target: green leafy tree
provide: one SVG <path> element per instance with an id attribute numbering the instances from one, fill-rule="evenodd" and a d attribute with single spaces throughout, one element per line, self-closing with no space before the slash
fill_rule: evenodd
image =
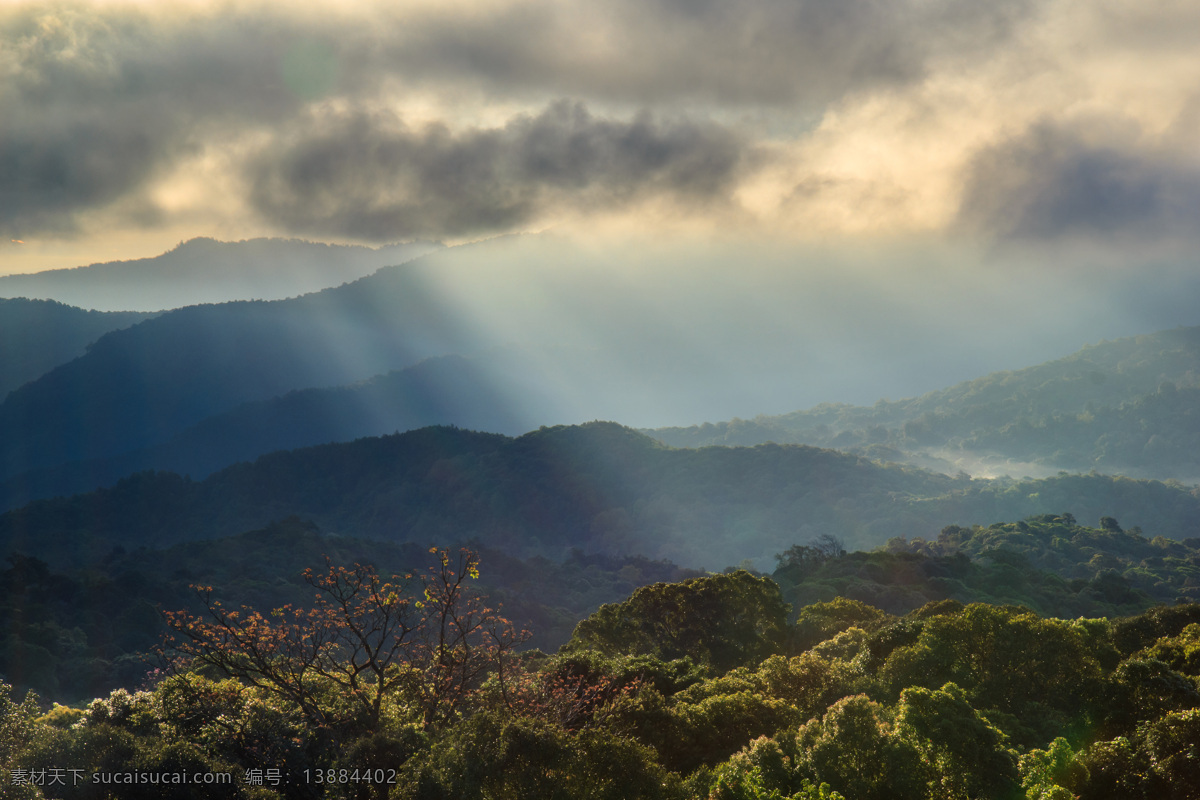
<path id="1" fill-rule="evenodd" d="M 273 695 L 234 679 L 214 680 L 191 671 L 166 678 L 154 691 L 155 711 L 161 733 L 166 739 L 186 741 L 200 745 L 213 755 L 234 760 L 248 767 L 280 769 L 293 774 L 321 759 L 322 731 L 313 728 L 297 708 Z"/>
<path id="2" fill-rule="evenodd" d="M 703 764 L 712 766 L 726 759 L 758 736 L 773 734 L 797 719 L 795 709 L 783 701 L 748 691 L 739 691 L 726 694 L 713 694 L 694 702 L 683 702 L 684 697 L 680 697 L 673 710 L 676 727 L 677 743 L 664 753 L 664 762 L 674 769 L 687 773 Z"/>
<path id="3" fill-rule="evenodd" d="M 1145 800 L 1147 787 L 1146 782 L 1149 766 L 1146 754 L 1137 748 L 1125 737 L 1118 737 L 1112 740 L 1094 742 L 1075 757 L 1087 773 L 1087 781 L 1076 789 L 1081 800 L 1109 800 L 1116 797 L 1125 800 Z"/>
<path id="4" fill-rule="evenodd" d="M 1146 725 L 1141 733 L 1150 766 L 1148 795 L 1174 800 L 1200 797 L 1200 708 L 1169 713 Z"/>
<path id="5" fill-rule="evenodd" d="M 794 737 L 770 738 L 763 737 L 754 741 L 716 770 L 710 796 L 711 800 L 844 800 L 843 796 L 824 783 L 818 784 L 800 775 L 798 771 Z"/>
<path id="6" fill-rule="evenodd" d="M 869 631 L 875 630 L 893 618 L 885 612 L 860 601 L 839 597 L 830 601 L 809 604 L 800 610 L 796 623 L 797 648 L 806 649 L 831 638 L 844 631 L 854 627 Z"/>
<path id="7" fill-rule="evenodd" d="M 1178 636 L 1164 636 L 1140 652 L 1141 657 L 1158 660 L 1167 664 L 1171 669 L 1187 675 L 1200 676 L 1200 624 L 1193 623 L 1186 626 Z"/>
<path id="8" fill-rule="evenodd" d="M 799 719 L 804 720 L 817 716 L 836 700 L 853 693 L 851 689 L 859 676 L 855 674 L 851 665 L 839 661 L 823 658 L 810 651 L 790 658 L 779 655 L 766 659 L 752 675 L 752 690 L 766 697 L 777 698 L 795 709 Z"/>
<path id="9" fill-rule="evenodd" d="M 770 655 L 788 648 L 788 606 L 783 602 L 778 586 L 770 580 L 739 570 L 732 573 L 692 579 L 676 583 L 660 583 L 638 589 L 626 602 L 605 605 L 578 625 L 566 649 L 591 649 L 607 655 L 626 654 L 646 654 L 669 660 L 688 656 L 719 674 L 738 666 L 757 664 Z"/>
<path id="10" fill-rule="evenodd" d="M 995 709 L 1038 724 L 1043 733 L 1033 733 L 1028 743 L 1036 744 L 1047 731 L 1051 737 L 1067 725 L 1088 721 L 1103 698 L 1102 670 L 1084 634 L 1069 623 L 1041 618 L 1026 609 L 972 604 L 959 613 L 926 619 L 916 643 L 895 649 L 879 672 L 880 683 L 894 698 L 909 685 L 936 688 L 950 682 L 962 687 L 972 706 L 985 710 Z"/>
<path id="11" fill-rule="evenodd" d="M 1016 758 L 1006 747 L 1004 735 L 980 715 L 969 703 L 963 690 L 951 683 L 937 690 L 913 687 L 903 690 L 896 718 L 896 731 L 920 754 L 922 762 L 933 767 L 930 790 L 930 797 L 1008 798 L 1017 790 Z"/>
<path id="12" fill-rule="evenodd" d="M 1163 662 L 1152 659 L 1131 658 L 1122 662 L 1109 678 L 1106 689 L 1103 716 L 1105 730 L 1111 735 L 1132 733 L 1139 724 L 1158 719 L 1168 712 L 1187 709 L 1200 706 L 1200 694 L 1193 680 L 1172 670 Z"/>
<path id="13" fill-rule="evenodd" d="M 1020 758 L 1020 770 L 1025 796 L 1031 800 L 1073 800 L 1077 797 L 1075 790 L 1085 785 L 1088 777 L 1087 768 L 1075 760 L 1075 754 L 1066 738 L 1058 737 L 1045 749 L 1034 749 Z"/>
<path id="14" fill-rule="evenodd" d="M 0 796 L 11 797 L 15 800 L 22 798 L 33 798 L 38 796 L 33 788 L 14 783 L 12 770 L 18 767 L 18 758 L 42 728 L 37 721 L 41 713 L 36 695 L 28 692 L 20 703 L 11 698 L 12 688 L 0 680 Z"/>
<path id="15" fill-rule="evenodd" d="M 849 798 L 862 800 L 924 800 L 930 777 L 929 769 L 911 743 L 894 735 L 883 708 L 862 694 L 837 701 L 820 720 L 812 720 L 800 728 L 796 737 L 797 759 L 801 774 L 819 783 L 826 783 Z"/>
<path id="16" fill-rule="evenodd" d="M 586 729 L 574 735 L 544 721 L 485 712 L 476 714 L 445 731 L 431 750 L 408 764 L 398 797 L 414 800 L 618 800 L 641 798 L 648 800 L 682 800 L 678 780 L 657 765 L 650 749 L 601 729 Z"/>

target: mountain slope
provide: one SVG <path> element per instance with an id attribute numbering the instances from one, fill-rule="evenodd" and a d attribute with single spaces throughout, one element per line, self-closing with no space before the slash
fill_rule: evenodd
<path id="1" fill-rule="evenodd" d="M 731 409 L 756 409 L 835 388 L 852 373 L 878 387 L 888 382 L 871 364 L 894 361 L 869 307 L 858 310 L 853 336 L 820 307 L 834 307 L 845 287 L 815 288 L 809 273 L 768 261 L 737 273 L 711 255 L 660 266 L 653 252 L 612 253 L 545 236 L 503 238 L 444 250 L 335 288 L 288 300 L 195 306 L 169 312 L 98 340 L 86 355 L 14 391 L 0 407 L 0 482 L 78 461 L 107 460 L 164 445 L 206 419 L 300 390 L 347 385 L 413 366 L 426 359 L 455 355 L 482 359 L 502 348 L 532 355 L 490 372 L 478 396 L 495 397 L 546 416 L 524 421 L 542 424 L 608 418 L 643 427 L 648 421 L 710 419 Z M 1115 403 L 1158 385 L 1160 376 L 1194 377 L 1195 347 L 1190 341 L 1163 344 L 1161 357 L 1142 365 L 1139 344 L 1132 359 L 1113 348 L 1042 379 L 1038 369 L 994 376 L 921 398 L 872 408 L 826 407 L 784 419 L 790 440 L 850 449 L 883 458 L 917 456 L 932 462 L 967 438 L 1026 415 L 1035 427 L 1042 413 L 1082 413 L 1089 398 Z M 924 332 L 904 340 L 926 360 L 953 344 L 944 337 L 920 347 Z M 284 437 L 267 446 L 293 446 L 307 440 Z M 475 425 L 478 417 L 430 420 Z M 709 441 L 738 443 L 737 437 L 715 436 Z"/>
<path id="2" fill-rule="evenodd" d="M 381 267 L 402 263 L 442 247 L 436 242 L 415 242 L 375 248 L 274 239 L 222 242 L 207 238 L 197 238 L 179 244 L 175 249 L 156 257 L 25 274 L 0 276 L 0 297 L 46 298 L 85 308 L 111 311 L 132 309 L 161 310 L 191 305 L 253 299 L 274 300 L 314 292 L 368 275 Z"/>
<path id="3" fill-rule="evenodd" d="M 175 310 L 100 339 L 87 355 L 21 388 L 0 405 L 0 480 L 73 461 L 110 458 L 160 444 L 210 416 L 296 390 L 344 385 L 408 367 L 433 356 L 486 354 L 500 347 L 544 350 L 550 344 L 566 355 L 536 364 L 534 373 L 505 376 L 536 404 L 564 408 L 563 415 L 546 422 L 609 418 L 640 424 L 653 419 L 693 419 L 721 409 L 760 407 L 764 397 L 790 396 L 810 382 L 804 371 L 811 355 L 778 335 L 778 327 L 755 307 L 753 317 L 731 303 L 730 278 L 719 264 L 685 273 L 675 269 L 646 270 L 637 262 L 612 261 L 549 237 L 515 237 L 450 248 L 341 286 L 288 300 L 195 306 Z"/>
<path id="4" fill-rule="evenodd" d="M 99 339 L 85 356 L 62 366 L 13 392 L 0 407 L 0 480 L 70 462 L 110 458 L 160 444 L 206 418 L 249 402 L 263 401 L 299 389 L 345 385 L 410 366 L 430 357 L 481 352 L 505 342 L 478 322 L 486 310 L 510 322 L 510 331 L 533 341 L 557 341 L 552 334 L 563 312 L 557 305 L 550 316 L 524 313 L 528 308 L 502 306 L 499 297 L 512 290 L 510 276 L 492 256 L 520 257 L 521 239 L 513 239 L 456 248 L 378 272 L 359 281 L 301 297 L 272 302 L 246 301 L 180 308 Z M 467 287 L 476 306 L 467 308 L 444 287 Z M 571 291 L 596 296 L 585 287 L 572 287 Z M 541 302 L 521 291 L 524 302 Z M 539 268 L 554 271 L 553 263 Z"/>
<path id="5" fill-rule="evenodd" d="M 6 477 L 65 462 L 113 456 L 159 443 L 200 420 L 245 402 L 266 399 L 295 389 L 346 384 L 458 349 L 452 326 L 442 322 L 432 304 L 422 304 L 419 291 L 401 287 L 388 302 L 376 302 L 380 294 L 348 284 L 338 289 L 286 301 L 229 303 L 181 308 L 100 338 L 83 357 L 64 365 L 11 393 L 0 407 L 0 476 Z"/>
<path id="6" fill-rule="evenodd" d="M 114 457 L 81 461 L 25 472 L 0 483 L 0 511 L 18 507 L 38 498 L 75 494 L 114 484 L 121 477 L 145 470 L 163 470 L 201 478 L 221 468 L 272 452 L 333 442 L 343 442 L 434 425 L 454 425 L 516 436 L 560 415 L 550 399 L 540 397 L 509 379 L 517 353 L 497 353 L 485 358 L 438 357 L 358 383 L 330 388 L 296 390 L 268 400 L 245 403 L 207 418 L 159 444 Z M 527 379 L 532 373 L 527 368 L 519 373 Z"/>
<path id="7" fill-rule="evenodd" d="M 751 448 L 672 449 L 611 422 L 543 429 L 515 438 L 442 428 L 271 454 L 252 463 L 235 465 L 196 483 L 169 473 L 144 473 L 92 494 L 38 502 L 0 516 L 0 539 L 7 547 L 58 560 L 100 558 L 116 544 L 129 548 L 234 534 L 292 515 L 310 518 L 327 531 L 399 541 L 452 543 L 472 538 L 519 555 L 561 556 L 571 548 L 672 559 L 687 566 L 723 566 L 746 558 L 766 560 L 792 544 L 830 533 L 857 547 L 878 545 L 895 536 L 929 537 L 949 523 L 973 524 L 1067 510 L 1086 520 L 1111 515 L 1153 533 L 1180 539 L 1197 535 L 1200 495 L 1160 483 L 1093 476 L 1074 476 L 1026 482 L 972 480 L 876 463 L 853 455 L 803 446 L 763 445 Z"/>
<path id="8" fill-rule="evenodd" d="M 433 425 L 450 425 L 511 435 L 521 434 L 541 425 L 583 421 L 589 417 L 579 399 L 604 402 L 622 387 L 613 387 L 596 351 L 559 347 L 527 349 L 498 348 L 475 357 L 443 356 L 427 359 L 412 366 L 343 386 L 294 390 L 266 400 L 250 401 L 211 415 L 154 445 L 106 458 L 80 460 L 23 472 L 0 482 L 0 512 L 40 498 L 75 494 L 110 485 L 133 472 L 159 469 L 200 478 L 226 466 L 277 451 L 405 431 Z"/>
<path id="9" fill-rule="evenodd" d="M 0 398 L 22 385 L 37 378 L 57 366 L 85 354 L 87 346 L 106 333 L 127 327 L 148 318 L 149 314 L 134 312 L 101 312 L 72 307 L 54 300 L 0 299 Z"/>
<path id="10" fill-rule="evenodd" d="M 853 450 L 929 466 L 987 472 L 1014 470 L 1050 474 L 1057 470 L 1092 470 L 1195 482 L 1200 479 L 1200 420 L 1195 411 L 1200 395 L 1200 327 L 1182 328 L 1089 346 L 1068 357 L 1018 371 L 997 373 L 911 399 L 865 407 L 832 404 L 783 415 L 651 431 L 655 437 L 674 446 L 750 445 L 768 441 L 802 443 Z"/>

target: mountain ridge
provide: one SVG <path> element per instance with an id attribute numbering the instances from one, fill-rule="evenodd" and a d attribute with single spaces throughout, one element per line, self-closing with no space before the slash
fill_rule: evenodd
<path id="1" fill-rule="evenodd" d="M 103 491 L 39 502 L 0 515 L 0 539 L 6 548 L 50 559 L 98 559 L 114 547 L 165 546 L 174 542 L 236 534 L 290 516 L 301 516 L 334 533 L 386 540 L 453 543 L 470 539 L 517 554 L 557 557 L 575 547 L 586 551 L 670 559 L 686 567 L 767 559 L 796 542 L 831 533 L 853 547 L 876 546 L 896 537 L 929 538 L 947 524 L 979 524 L 1068 510 L 1084 519 L 1112 516 L 1156 534 L 1179 539 L 1199 535 L 1200 493 L 1156 482 L 1085 475 L 1019 482 L 957 478 L 810 446 L 767 444 L 749 448 L 678 449 L 615 423 L 544 427 L 516 438 L 443 427 L 275 453 L 224 469 L 198 482 L 170 473 L 139 473 Z"/>
<path id="2" fill-rule="evenodd" d="M 108 332 L 131 326 L 154 315 L 141 312 L 104 312 L 78 308 L 57 301 L 22 298 L 0 298 L 0 402 L 12 391 L 44 374 L 59 365 L 85 354 L 89 345 Z"/>
<path id="3" fill-rule="evenodd" d="M 678 447 L 723 444 L 750 445 L 768 441 L 802 443 L 849 450 L 948 471 L 985 469 L 1033 468 L 1050 475 L 1059 470 L 1105 472 L 1163 479 L 1200 478 L 1200 421 L 1189 411 L 1200 387 L 1200 327 L 1186 327 L 1089 345 L 1063 358 L 1017 370 L 998 372 L 901 401 L 880 401 L 873 406 L 825 404 L 803 411 L 685 427 L 650 429 L 646 432 Z M 1149 445 L 1154 452 L 1142 457 L 1135 453 Z M 1139 413 L 1152 405 L 1155 413 Z"/>
<path id="4" fill-rule="evenodd" d="M 180 242 L 175 248 L 156 256 L 20 274 L 0 276 L 0 296 L 51 299 L 78 307 L 109 311 L 128 310 L 158 311 L 192 305 L 254 299 L 283 299 L 317 291 L 360 278 L 384 266 L 400 264 L 443 247 L 439 242 L 414 241 L 373 248 L 359 245 L 340 245 L 294 239 L 257 238 L 228 243 L 205 236 Z"/>

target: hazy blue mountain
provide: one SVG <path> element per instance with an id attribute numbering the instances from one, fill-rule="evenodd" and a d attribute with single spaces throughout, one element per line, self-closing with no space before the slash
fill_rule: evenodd
<path id="1" fill-rule="evenodd" d="M 1200 327 L 1181 328 L 1089 346 L 1068 357 L 1016 371 L 996 373 L 911 399 L 865 406 L 830 404 L 788 414 L 650 431 L 657 438 L 672 445 L 693 447 L 720 444 L 750 445 L 766 442 L 802 443 L 842 449 L 954 471 L 961 468 L 976 474 L 1050 474 L 1059 470 L 1101 472 L 1200 482 Z"/>
<path id="2" fill-rule="evenodd" d="M 557 418 L 561 412 L 547 395 L 540 396 L 509 377 L 516 374 L 527 381 L 532 374 L 528 360 L 516 353 L 504 352 L 481 357 L 443 356 L 350 385 L 329 388 L 296 390 L 268 400 L 246 403 L 207 418 L 157 445 L 110 458 L 79 461 L 27 472 L 0 483 L 0 511 L 44 497 L 75 494 L 108 485 L 131 473 L 147 470 L 164 470 L 201 478 L 221 468 L 275 451 L 385 434 L 441 424 L 515 435 Z"/>
<path id="3" fill-rule="evenodd" d="M 475 357 L 441 356 L 348 385 L 294 390 L 269 399 L 243 403 L 208 417 L 157 444 L 106 458 L 88 459 L 29 470 L 0 481 L 0 511 L 17 507 L 38 498 L 78 493 L 109 485 L 131 473 L 147 470 L 166 470 L 200 479 L 221 468 L 275 451 L 399 432 L 434 425 L 449 425 L 517 436 L 541 425 L 586 420 L 576 397 L 604 400 L 615 390 L 595 351 L 549 347 L 536 349 L 499 348 Z"/>
<path id="4" fill-rule="evenodd" d="M 432 305 L 423 302 L 419 291 L 401 287 L 389 298 L 360 282 L 282 302 L 251 301 L 184 307 L 102 337 L 81 357 L 12 392 L 0 406 L 0 477 L 72 461 L 110 457 L 160 443 L 207 417 L 246 402 L 263 400 L 301 388 L 342 385 L 411 365 L 430 356 L 448 354 L 476 343 L 463 341 Z"/>
<path id="5" fill-rule="evenodd" d="M 0 480 L 74 461 L 111 458 L 163 443 L 200 421 L 248 402 L 264 401 L 294 390 L 344 385 L 411 366 L 427 358 L 450 355 L 476 356 L 503 347 L 588 353 L 584 362 L 572 355 L 538 357 L 536 374 L 511 374 L 505 380 L 523 388 L 525 398 L 546 397 L 533 405 L 564 410 L 546 423 L 608 418 L 639 424 L 656 419 L 696 419 L 731 408 L 761 407 L 763 397 L 791 396 L 809 381 L 800 368 L 811 354 L 776 336 L 776 326 L 749 324 L 762 314 L 729 313 L 729 286 L 699 279 L 705 268 L 715 276 L 718 267 L 701 265 L 689 274 L 666 270 L 645 274 L 635 292 L 632 280 L 640 264 L 608 261 L 551 237 L 512 237 L 444 250 L 331 289 L 283 301 L 247 301 L 180 308 L 99 339 L 86 355 L 14 391 L 0 407 Z"/>
<path id="6" fill-rule="evenodd" d="M 265 300 L 282 299 L 316 291 L 360 278 L 384 266 L 396 265 L 442 247 L 438 242 L 414 242 L 374 248 L 277 239 L 257 239 L 227 243 L 208 238 L 198 238 L 183 242 L 169 252 L 155 257 L 0 277 L 0 296 L 52 299 L 75 306 L 101 310 L 160 310 L 198 304 L 258 299 Z"/>
<path id="7" fill-rule="evenodd" d="M 1198 534 L 1200 494 L 1161 483 L 1093 475 L 1020 482 L 955 478 L 910 467 L 888 466 L 849 454 L 798 445 L 762 445 L 751 448 L 674 449 L 613 422 L 543 428 L 517 438 L 441 427 L 272 454 L 222 470 L 199 482 L 170 473 L 140 473 L 94 493 L 37 502 L 0 516 L 0 543 L 63 564 L 99 559 L 119 544 L 124 549 L 230 535 L 297 514 L 332 532 L 401 542 L 450 543 L 473 539 L 519 556 L 561 557 L 571 549 L 670 559 L 686 566 L 721 567 L 750 557 L 765 567 L 775 553 L 825 533 L 842 538 L 849 547 L 870 547 L 898 536 L 932 538 L 948 523 L 968 525 L 1068 510 L 1084 522 L 1110 515 L 1151 534 L 1181 539 Z"/>
<path id="8" fill-rule="evenodd" d="M 963 340 L 923 328 L 898 337 L 895 308 L 842 302 L 858 296 L 843 276 L 827 274 L 822 285 L 813 271 L 746 251 L 744 269 L 730 270 L 726 252 L 660 255 L 652 250 L 595 250 L 552 236 L 515 236 L 442 250 L 340 286 L 287 300 L 238 302 L 180 308 L 99 339 L 86 355 L 18 389 L 0 405 L 0 482 L 78 461 L 108 460 L 165 444 L 205 419 L 300 390 L 344 386 L 414 366 L 425 359 L 459 355 L 483 364 L 502 351 L 527 354 L 464 377 L 483 406 L 493 398 L 511 405 L 523 425 L 609 419 L 640 427 L 728 417 L 747 409 L 795 408 L 804 397 L 862 396 L 863 386 L 902 387 L 892 373 L 908 375 L 964 346 Z M 926 407 L 899 402 L 857 412 L 868 420 L 847 432 L 835 426 L 819 444 L 840 447 L 890 445 L 889 426 L 916 437 L 918 428 L 904 432 L 903 424 L 926 415 L 951 429 L 965 415 L 1010 419 L 1002 385 L 997 397 L 975 386 L 959 402 L 952 391 Z M 1125 381 L 1146 391 L 1158 384 L 1156 371 L 1142 370 Z M 1087 372 L 1062 394 L 1070 403 L 1089 395 Z M 1035 409 L 1058 407 L 1053 391 Z M 935 455 L 936 438 L 921 446 Z M 280 439 L 281 447 L 304 442 Z"/>
<path id="9" fill-rule="evenodd" d="M 33 380 L 57 366 L 84 354 L 88 345 L 107 332 L 127 327 L 148 318 L 149 314 L 133 312 L 101 312 L 72 307 L 55 301 L 18 299 L 0 299 L 0 398 L 25 383 Z"/>

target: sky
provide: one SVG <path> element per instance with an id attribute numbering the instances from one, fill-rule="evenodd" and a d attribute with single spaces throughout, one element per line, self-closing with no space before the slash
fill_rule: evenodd
<path id="1" fill-rule="evenodd" d="M 1200 227 L 1200 55 L 1195 47 L 1200 5 L 1182 0 L 747 0 L 473 0 L 458 2 L 346 0 L 338 3 L 0 0 L 0 273 L 154 255 L 189 237 L 291 236 L 327 241 L 382 243 L 421 237 L 454 242 L 545 228 L 704 236 L 717 232 L 788 241 L 922 241 L 1069 259 L 1181 260 L 1194 248 Z"/>

